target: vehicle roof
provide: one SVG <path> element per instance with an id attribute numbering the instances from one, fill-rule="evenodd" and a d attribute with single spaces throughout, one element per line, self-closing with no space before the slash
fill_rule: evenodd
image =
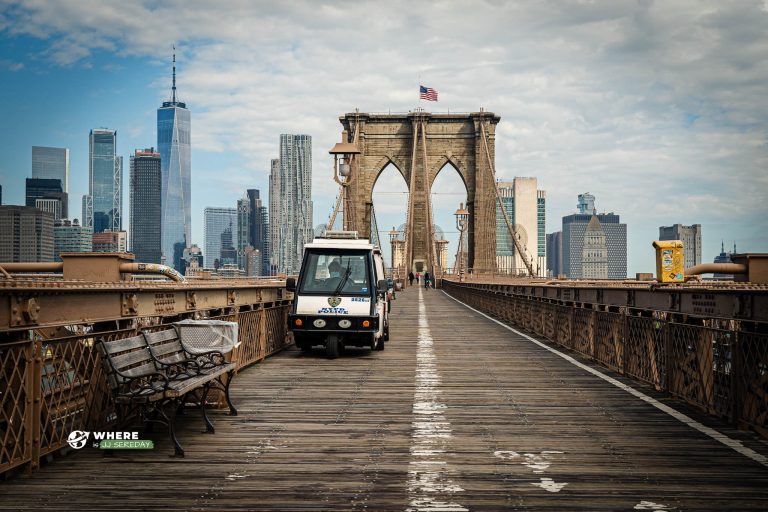
<path id="1" fill-rule="evenodd" d="M 314 249 L 321 248 L 325 249 L 329 248 L 373 250 L 374 246 L 366 239 L 335 239 L 315 238 L 312 242 L 303 246 L 307 249 Z"/>

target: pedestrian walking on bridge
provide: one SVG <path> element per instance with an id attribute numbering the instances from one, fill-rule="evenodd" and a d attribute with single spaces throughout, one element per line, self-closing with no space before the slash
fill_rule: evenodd
<path id="1" fill-rule="evenodd" d="M 413 285 L 414 277 L 415 277 L 412 271 L 410 273 L 409 271 L 408 278 L 409 282 L 409 286 L 411 286 Z"/>
<path id="2" fill-rule="evenodd" d="M 428 271 L 424 273 L 424 279 L 425 289 L 427 289 L 427 291 L 430 287 L 430 275 Z"/>

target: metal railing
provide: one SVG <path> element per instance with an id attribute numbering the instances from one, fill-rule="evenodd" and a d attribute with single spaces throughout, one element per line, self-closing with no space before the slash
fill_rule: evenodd
<path id="1" fill-rule="evenodd" d="M 768 323 L 710 316 L 697 316 L 661 309 L 622 307 L 607 308 L 604 304 L 551 299 L 535 295 L 530 289 L 526 292 L 501 285 L 481 285 L 444 280 L 443 287 L 450 295 L 505 322 L 577 352 L 613 370 L 685 401 L 710 414 L 724 419 L 741 428 L 749 428 L 768 438 Z"/>
<path id="2" fill-rule="evenodd" d="M 0 474 L 19 467 L 31 471 L 38 467 L 40 458 L 65 446 L 68 434 L 74 430 L 94 431 L 108 426 L 117 418 L 96 345 L 99 339 L 112 340 L 134 336 L 144 330 L 161 330 L 184 318 L 218 319 L 238 322 L 241 345 L 230 354 L 238 370 L 261 360 L 285 347 L 289 343 L 286 331 L 287 313 L 292 300 L 282 298 L 282 286 L 274 284 L 232 292 L 233 282 L 222 282 L 219 289 L 210 285 L 204 290 L 191 291 L 191 285 L 157 289 L 167 293 L 153 293 L 150 298 L 157 303 L 156 310 L 169 305 L 156 302 L 167 299 L 168 294 L 180 294 L 180 300 L 186 300 L 187 311 L 182 313 L 159 314 L 114 320 L 80 321 L 73 319 L 66 323 L 0 331 Z M 228 306 L 210 308 L 198 307 L 193 299 L 197 293 L 201 300 L 217 292 L 226 292 Z M 77 295 L 78 290 L 57 288 L 62 301 L 82 300 L 82 294 Z M 118 303 L 126 296 L 119 289 L 112 292 L 111 299 Z M 254 293 L 255 300 L 249 302 L 237 299 L 238 294 Z M 7 291 L 18 297 L 30 292 L 19 288 Z M 110 299 L 108 293 L 92 301 Z M 137 299 L 140 307 L 143 300 L 141 296 Z M 128 308 L 127 315 L 135 310 Z"/>

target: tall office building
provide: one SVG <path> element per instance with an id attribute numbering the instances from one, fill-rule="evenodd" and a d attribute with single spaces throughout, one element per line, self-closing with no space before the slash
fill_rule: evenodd
<path id="1" fill-rule="evenodd" d="M 259 251 L 259 257 L 262 258 L 258 265 L 260 269 L 256 275 L 269 275 L 269 261 L 264 256 L 268 254 L 269 246 L 269 224 L 267 208 L 263 204 L 260 198 L 260 193 L 258 189 L 247 189 L 247 197 L 249 205 L 249 221 L 248 244 Z"/>
<path id="2" fill-rule="evenodd" d="M 220 236 L 220 256 L 218 265 L 214 265 L 217 269 L 223 266 L 229 266 L 239 268 L 237 265 L 237 251 L 236 246 L 238 242 L 236 234 L 236 226 L 231 225 L 225 227 Z"/>
<path id="3" fill-rule="evenodd" d="M 726 252 L 724 248 L 724 241 L 721 240 L 721 253 L 714 258 L 714 263 L 731 263 L 733 254 L 737 253 L 736 245 L 734 241 L 733 252 Z M 716 280 L 731 280 L 734 278 L 733 274 L 714 273 L 712 277 Z"/>
<path id="4" fill-rule="evenodd" d="M 593 214 L 584 233 L 582 253 L 582 276 L 586 279 L 608 279 L 608 251 L 605 232 L 601 226 L 596 214 Z"/>
<path id="5" fill-rule="evenodd" d="M 142 151 L 136 150 L 134 155 L 130 157 L 130 190 L 129 194 L 130 210 L 130 250 L 134 253 L 136 261 L 146 263 L 161 263 L 161 234 L 162 230 L 161 205 L 161 159 L 160 154 L 155 152 L 153 147 Z"/>
<path id="6" fill-rule="evenodd" d="M 39 198 L 35 200 L 35 207 L 43 211 L 50 213 L 54 215 L 54 221 L 62 219 L 62 202 L 58 199 L 50 199 L 52 198 L 44 199 Z"/>
<path id="7" fill-rule="evenodd" d="M 0 262 L 54 262 L 54 236 L 53 229 L 54 219 L 52 214 L 33 207 L 21 206 L 0 206 Z"/>
<path id="8" fill-rule="evenodd" d="M 242 198 L 237 200 L 237 264 L 239 268 L 245 269 L 245 252 L 247 248 L 253 248 L 250 242 L 250 204 L 247 192 Z"/>
<path id="9" fill-rule="evenodd" d="M 580 214 L 592 214 L 595 209 L 595 196 L 587 192 L 586 193 L 578 195 L 577 212 Z"/>
<path id="10" fill-rule="evenodd" d="M 261 266 L 262 258 L 259 250 L 249 246 L 245 249 L 244 258 L 244 270 L 246 276 L 257 276 L 261 275 L 262 270 Z"/>
<path id="11" fill-rule="evenodd" d="M 31 207 L 37 207 L 37 200 L 42 199 L 57 201 L 59 206 L 50 206 L 51 202 L 43 203 L 49 205 L 46 211 L 50 211 L 50 208 L 54 208 L 61 212 L 59 218 L 68 217 L 68 194 L 64 192 L 61 179 L 26 178 L 25 196 L 26 195 L 25 205 Z"/>
<path id="12" fill-rule="evenodd" d="M 563 235 L 561 230 L 554 233 L 546 234 L 546 251 L 547 265 L 546 267 L 549 275 L 556 277 L 563 273 L 563 256 L 562 245 Z"/>
<path id="13" fill-rule="evenodd" d="M 205 224 L 204 231 L 204 255 L 205 267 L 213 268 L 217 265 L 222 265 L 225 259 L 229 263 L 236 263 L 236 249 L 238 245 L 237 234 L 237 208 L 207 207 L 204 211 Z M 235 251 L 234 261 L 230 251 Z"/>
<path id="14" fill-rule="evenodd" d="M 157 144 L 161 159 L 161 196 L 162 218 L 162 251 L 167 263 L 175 267 L 180 266 L 183 255 L 183 250 L 191 240 L 191 115 L 184 102 L 177 101 L 176 90 L 176 61 L 174 52 L 173 59 L 172 96 L 170 101 L 165 101 L 157 111 Z"/>
<path id="15" fill-rule="evenodd" d="M 54 223 L 54 257 L 56 261 L 61 261 L 60 253 L 92 252 L 93 248 L 92 244 L 93 240 L 93 234 L 91 228 L 80 225 L 77 219 L 71 221 L 67 219 L 63 219 Z"/>
<path id="16" fill-rule="evenodd" d="M 57 179 L 61 181 L 63 192 L 69 193 L 69 148 L 63 148 L 32 146 L 32 178 L 47 179 Z"/>
<path id="17" fill-rule="evenodd" d="M 545 228 L 546 195 L 545 191 L 537 189 L 537 179 L 517 177 L 511 182 L 498 182 L 500 195 L 511 224 L 514 226 L 527 253 L 529 258 L 534 258 L 534 264 L 538 270 L 538 275 L 546 276 L 546 251 Z M 511 237 L 500 206 L 497 201 L 496 207 L 497 257 L 497 265 L 501 271 L 516 273 L 520 271 L 525 271 L 526 267 L 522 257 L 518 252 Z"/>
<path id="18" fill-rule="evenodd" d="M 82 208 L 81 217 L 82 221 L 81 224 L 92 228 L 92 222 L 89 222 L 89 219 L 92 220 L 93 212 L 93 206 L 92 197 L 86 194 L 82 196 Z"/>
<path id="19" fill-rule="evenodd" d="M 313 235 L 313 205 L 311 197 L 312 159 L 312 141 L 310 135 L 299 135 L 281 134 L 280 139 L 280 219 L 279 224 L 280 232 L 278 245 L 279 249 L 279 270 L 288 274 L 295 274 L 299 272 L 303 254 L 304 244 L 311 242 Z"/>
<path id="20" fill-rule="evenodd" d="M 608 262 L 608 279 L 625 279 L 627 275 L 627 225 L 620 222 L 620 216 L 613 213 L 607 213 L 597 214 L 594 205 L 594 198 L 592 198 L 593 212 L 583 214 L 579 213 L 563 217 L 562 222 L 562 234 L 563 267 L 562 271 L 567 277 L 576 279 L 585 278 L 584 271 L 584 239 L 586 230 L 593 216 L 595 216 L 605 234 Z"/>
<path id="21" fill-rule="evenodd" d="M 93 228 L 94 234 L 105 230 L 118 231 L 122 230 L 122 178 L 123 162 L 122 157 L 116 156 L 116 131 L 108 129 L 92 129 L 89 136 L 89 187 L 90 209 L 84 208 L 86 216 L 82 224 Z"/>
<path id="22" fill-rule="evenodd" d="M 180 270 L 185 276 L 194 276 L 203 270 L 203 257 L 201 249 L 195 243 L 190 246 L 185 248 L 182 255 L 182 264 L 183 272 Z"/>
<path id="23" fill-rule="evenodd" d="M 669 227 L 661 226 L 659 229 L 659 241 L 670 240 L 679 240 L 683 242 L 684 258 L 684 266 L 686 269 L 702 263 L 702 233 L 701 224 L 695 224 L 690 226 L 686 226 L 681 224 L 675 224 Z"/>
<path id="24" fill-rule="evenodd" d="M 280 257 L 280 227 L 281 223 L 280 200 L 280 163 L 279 159 L 272 159 L 270 163 L 269 190 L 269 254 L 268 258 L 269 270 L 265 275 L 272 275 L 276 273 L 278 269 Z"/>

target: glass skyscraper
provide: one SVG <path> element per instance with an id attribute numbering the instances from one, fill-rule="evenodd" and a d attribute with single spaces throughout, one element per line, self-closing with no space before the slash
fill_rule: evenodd
<path id="1" fill-rule="evenodd" d="M 161 162 L 160 155 L 151 148 L 142 151 L 136 150 L 135 155 L 130 157 L 130 249 L 135 255 L 136 261 L 144 263 L 161 263 L 161 235 L 162 231 L 161 210 Z"/>
<path id="2" fill-rule="evenodd" d="M 233 259 L 229 253 L 238 246 L 238 212 L 236 208 L 218 207 L 207 207 L 204 211 L 205 224 L 204 235 L 205 252 L 203 256 L 206 268 L 214 268 L 218 263 L 219 267 L 225 263 L 236 263 L 236 250 Z"/>
<path id="3" fill-rule="evenodd" d="M 162 251 L 167 265 L 179 269 L 181 265 L 180 259 L 183 249 L 191 243 L 191 146 L 190 142 L 191 126 L 191 115 L 185 104 L 176 99 L 175 58 L 174 52 L 173 63 L 173 80 L 171 101 L 165 101 L 157 111 L 157 144 L 161 159 L 161 196 L 162 218 Z"/>
<path id="4" fill-rule="evenodd" d="M 92 208 L 84 222 L 85 226 L 92 227 L 94 233 L 102 232 L 106 230 L 121 231 L 122 225 L 122 157 L 116 156 L 116 131 L 107 129 L 92 129 L 89 136 L 89 194 Z"/>
<path id="5" fill-rule="evenodd" d="M 69 149 L 52 147 L 32 146 L 32 178 L 49 179 L 57 179 L 61 181 L 62 190 L 65 194 L 69 192 Z"/>
<path id="6" fill-rule="evenodd" d="M 249 207 L 249 222 L 248 243 L 255 249 L 260 251 L 258 264 L 259 268 L 258 272 L 262 275 L 269 275 L 269 264 L 268 266 L 269 238 L 268 213 L 260 198 L 260 191 L 257 189 L 247 189 L 247 196 Z"/>

